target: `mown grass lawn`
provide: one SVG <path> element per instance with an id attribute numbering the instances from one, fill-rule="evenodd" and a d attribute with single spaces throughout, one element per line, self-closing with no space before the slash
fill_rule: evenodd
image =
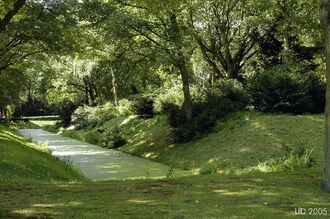
<path id="1" fill-rule="evenodd" d="M 259 174 L 235 176 L 198 176 L 178 179 L 158 180 L 126 181 L 120 181 L 92 183 L 77 183 L 71 184 L 67 183 L 21 186 L 0 187 L 0 218 L 57 218 L 61 219 L 72 218 L 99 218 L 142 218 L 257 218 L 291 218 L 295 216 L 295 208 L 327 208 L 328 216 L 309 215 L 302 218 L 321 218 L 330 216 L 330 195 L 320 193 L 320 173 L 314 170 L 309 171 L 268 174 Z"/>

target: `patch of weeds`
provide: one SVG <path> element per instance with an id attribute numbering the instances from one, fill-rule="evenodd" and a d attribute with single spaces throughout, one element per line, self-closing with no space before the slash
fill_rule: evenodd
<path id="1" fill-rule="evenodd" d="M 294 149 L 290 146 L 287 145 L 282 148 L 286 151 L 286 155 L 281 158 L 277 159 L 271 159 L 264 162 L 260 163 L 255 167 L 252 168 L 253 171 L 268 172 L 274 172 L 291 171 L 305 169 L 310 168 L 316 165 L 316 163 L 312 155 L 315 148 L 315 147 L 311 149 L 306 149 L 302 148 Z"/>
<path id="2" fill-rule="evenodd" d="M 226 166 L 223 161 L 219 158 L 215 158 L 210 160 L 201 167 L 199 171 L 199 174 L 204 175 L 211 174 L 215 174 L 217 173 Z"/>
<path id="3" fill-rule="evenodd" d="M 31 143 L 35 142 L 34 141 L 31 135 L 30 134 L 26 137 L 26 141 Z"/>
<path id="4" fill-rule="evenodd" d="M 174 172 L 174 167 L 171 165 L 166 175 L 166 178 L 171 178 L 173 176 Z"/>

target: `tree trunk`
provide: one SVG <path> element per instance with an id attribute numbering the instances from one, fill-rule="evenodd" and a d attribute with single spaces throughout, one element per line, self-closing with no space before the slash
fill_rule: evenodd
<path id="1" fill-rule="evenodd" d="M 117 106 L 118 104 L 117 90 L 116 77 L 114 70 L 111 67 L 110 72 L 111 70 L 112 84 L 112 92 L 114 101 L 114 105 Z"/>
<path id="2" fill-rule="evenodd" d="M 174 65 L 178 68 L 182 79 L 183 87 L 184 101 L 183 106 L 185 110 L 186 121 L 189 122 L 192 120 L 192 100 L 190 92 L 189 72 L 188 70 L 186 61 L 183 50 L 183 45 L 181 32 L 178 23 L 176 15 L 173 12 L 170 16 L 171 28 L 171 37 L 175 44 L 176 49 L 175 49 L 174 53 L 176 54 L 175 61 Z"/>
<path id="3" fill-rule="evenodd" d="M 328 192 L 330 191 L 329 174 L 330 156 L 330 152 L 329 148 L 330 144 L 330 21 L 329 23 L 330 15 L 330 0 L 322 0 L 320 15 L 321 23 L 323 24 L 324 38 L 325 49 L 326 65 L 326 97 L 325 120 L 325 136 L 324 153 L 323 176 L 322 182 L 322 186 L 321 187 L 323 191 Z"/>
<path id="4" fill-rule="evenodd" d="M 183 85 L 184 103 L 183 107 L 184 107 L 186 115 L 186 119 L 188 122 L 192 120 L 192 103 L 190 91 L 189 80 L 189 75 L 184 57 L 181 57 L 181 59 L 177 64 L 177 66 L 180 72 L 182 80 Z"/>

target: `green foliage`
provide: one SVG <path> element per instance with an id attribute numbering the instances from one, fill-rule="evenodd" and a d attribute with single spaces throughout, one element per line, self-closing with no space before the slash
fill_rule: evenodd
<path id="1" fill-rule="evenodd" d="M 123 146 L 127 143 L 127 141 L 122 135 L 120 132 L 120 130 L 118 127 L 114 127 L 116 128 L 104 130 L 100 131 L 100 129 L 97 131 L 101 132 L 100 143 L 102 145 L 106 147 L 117 149 Z"/>
<path id="2" fill-rule="evenodd" d="M 97 109 L 92 107 L 84 106 L 76 109 L 74 113 L 72 115 L 72 123 L 80 127 L 85 127 L 91 124 L 92 123 L 97 121 L 97 114 L 96 116 Z"/>
<path id="3" fill-rule="evenodd" d="M 223 119 L 226 114 L 230 112 L 235 112 L 243 109 L 248 102 L 247 96 L 241 84 L 235 80 L 221 80 L 214 86 L 210 87 L 203 92 L 200 92 L 193 103 L 193 117 L 192 121 L 187 122 L 185 116 L 184 110 L 174 103 L 163 104 L 163 108 L 168 116 L 169 123 L 173 128 L 173 138 L 174 142 L 181 143 L 200 138 L 202 136 L 211 132 L 217 123 L 217 121 Z"/>
<path id="4" fill-rule="evenodd" d="M 66 182 L 83 180 L 84 178 L 76 169 L 71 166 L 59 161 L 52 156 L 45 144 L 43 145 L 37 145 L 32 142 L 31 138 L 25 139 L 17 134 L 13 129 L 0 125 L 0 151 L 1 149 L 0 158 L 0 185 L 8 185 L 34 183 Z"/>
<path id="5" fill-rule="evenodd" d="M 134 113 L 133 102 L 127 99 L 121 99 L 120 101 L 119 99 L 117 106 L 115 107 L 117 112 L 116 113 L 117 116 L 127 116 L 134 115 Z"/>
<path id="6" fill-rule="evenodd" d="M 238 102 L 244 104 L 242 105 L 247 105 L 249 102 L 249 98 L 250 98 L 248 93 L 245 89 L 243 85 L 238 80 L 232 79 L 219 79 L 213 83 L 211 87 L 210 85 L 207 90 L 208 94 L 208 95 L 225 97 L 234 102 Z"/>
<path id="7" fill-rule="evenodd" d="M 183 105 L 183 102 L 184 100 L 181 86 L 173 86 L 173 87 L 161 89 L 163 91 L 154 98 L 155 111 L 159 113 L 163 113 L 167 111 L 168 104 L 169 105 L 174 105 L 179 107 Z"/>
<path id="8" fill-rule="evenodd" d="M 258 73 L 249 80 L 248 88 L 251 94 L 253 104 L 257 109 L 269 112 L 291 113 L 298 114 L 309 112 L 314 113 L 319 113 L 324 111 L 325 95 L 325 83 L 315 75 L 308 73 L 303 74 L 295 69 L 283 66 L 279 66 Z"/>
<path id="9" fill-rule="evenodd" d="M 119 101 L 117 106 L 110 102 L 105 103 L 104 105 L 100 105 L 95 107 L 90 107 L 85 105 L 76 109 L 72 116 L 72 122 L 80 128 L 85 127 L 92 125 L 92 126 L 103 122 L 111 119 L 118 116 L 128 116 L 133 114 L 133 103 L 128 100 L 124 99 Z"/>
<path id="10" fill-rule="evenodd" d="M 199 174 L 203 175 L 212 174 L 217 174 L 220 170 L 224 168 L 224 164 L 222 160 L 218 158 L 216 158 L 208 161 L 208 162 L 201 166 L 200 171 L 199 169 Z"/>
<path id="11" fill-rule="evenodd" d="M 94 144 L 99 144 L 100 141 L 99 138 L 98 132 L 94 130 L 90 130 L 92 131 L 88 131 L 84 136 L 84 140 L 89 143 Z"/>
<path id="12" fill-rule="evenodd" d="M 133 105 L 135 113 L 138 115 L 142 118 L 146 119 L 153 118 L 155 114 L 154 106 L 154 102 L 150 97 L 144 96 L 137 96 L 134 101 L 134 105 Z"/>
<path id="13" fill-rule="evenodd" d="M 283 157 L 278 159 L 271 159 L 262 163 L 260 163 L 255 167 L 252 168 L 253 171 L 270 172 L 276 172 L 289 171 L 300 170 L 314 167 L 316 164 L 312 153 L 314 149 L 310 149 L 300 148 L 298 146 L 298 148 L 294 150 L 290 148 L 287 150 L 287 154 Z"/>

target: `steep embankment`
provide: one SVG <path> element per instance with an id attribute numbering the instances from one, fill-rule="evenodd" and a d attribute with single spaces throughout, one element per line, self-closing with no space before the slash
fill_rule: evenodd
<path id="1" fill-rule="evenodd" d="M 3 125 L 0 125 L 0 185 L 9 184 L 7 185 L 41 182 L 53 182 L 76 181 L 82 180 L 83 176 L 76 170 L 62 162 L 59 161 L 50 155 L 47 150 L 46 146 L 37 145 L 25 139 L 16 133 L 13 129 Z"/>
<path id="2" fill-rule="evenodd" d="M 165 117 L 160 116 L 147 120 L 143 120 L 135 116 L 126 118 L 120 117 L 102 123 L 95 127 L 76 130 L 69 130 L 63 131 L 64 135 L 93 143 L 97 143 L 101 144 L 105 134 L 98 131 L 117 129 L 121 136 L 129 142 L 118 150 L 179 167 L 187 169 L 199 168 L 212 159 L 220 159 L 224 166 L 244 168 L 254 166 L 260 162 L 264 162 L 272 158 L 278 159 L 289 151 L 298 151 L 301 149 L 313 149 L 313 157 L 316 162 L 320 162 L 322 158 L 323 126 L 323 119 L 322 115 L 304 115 L 300 116 L 288 115 L 273 115 L 256 112 L 240 112 L 228 116 L 224 122 L 219 123 L 214 132 L 198 140 L 183 144 L 173 144 L 170 140 L 171 136 L 170 128 L 167 124 Z"/>

